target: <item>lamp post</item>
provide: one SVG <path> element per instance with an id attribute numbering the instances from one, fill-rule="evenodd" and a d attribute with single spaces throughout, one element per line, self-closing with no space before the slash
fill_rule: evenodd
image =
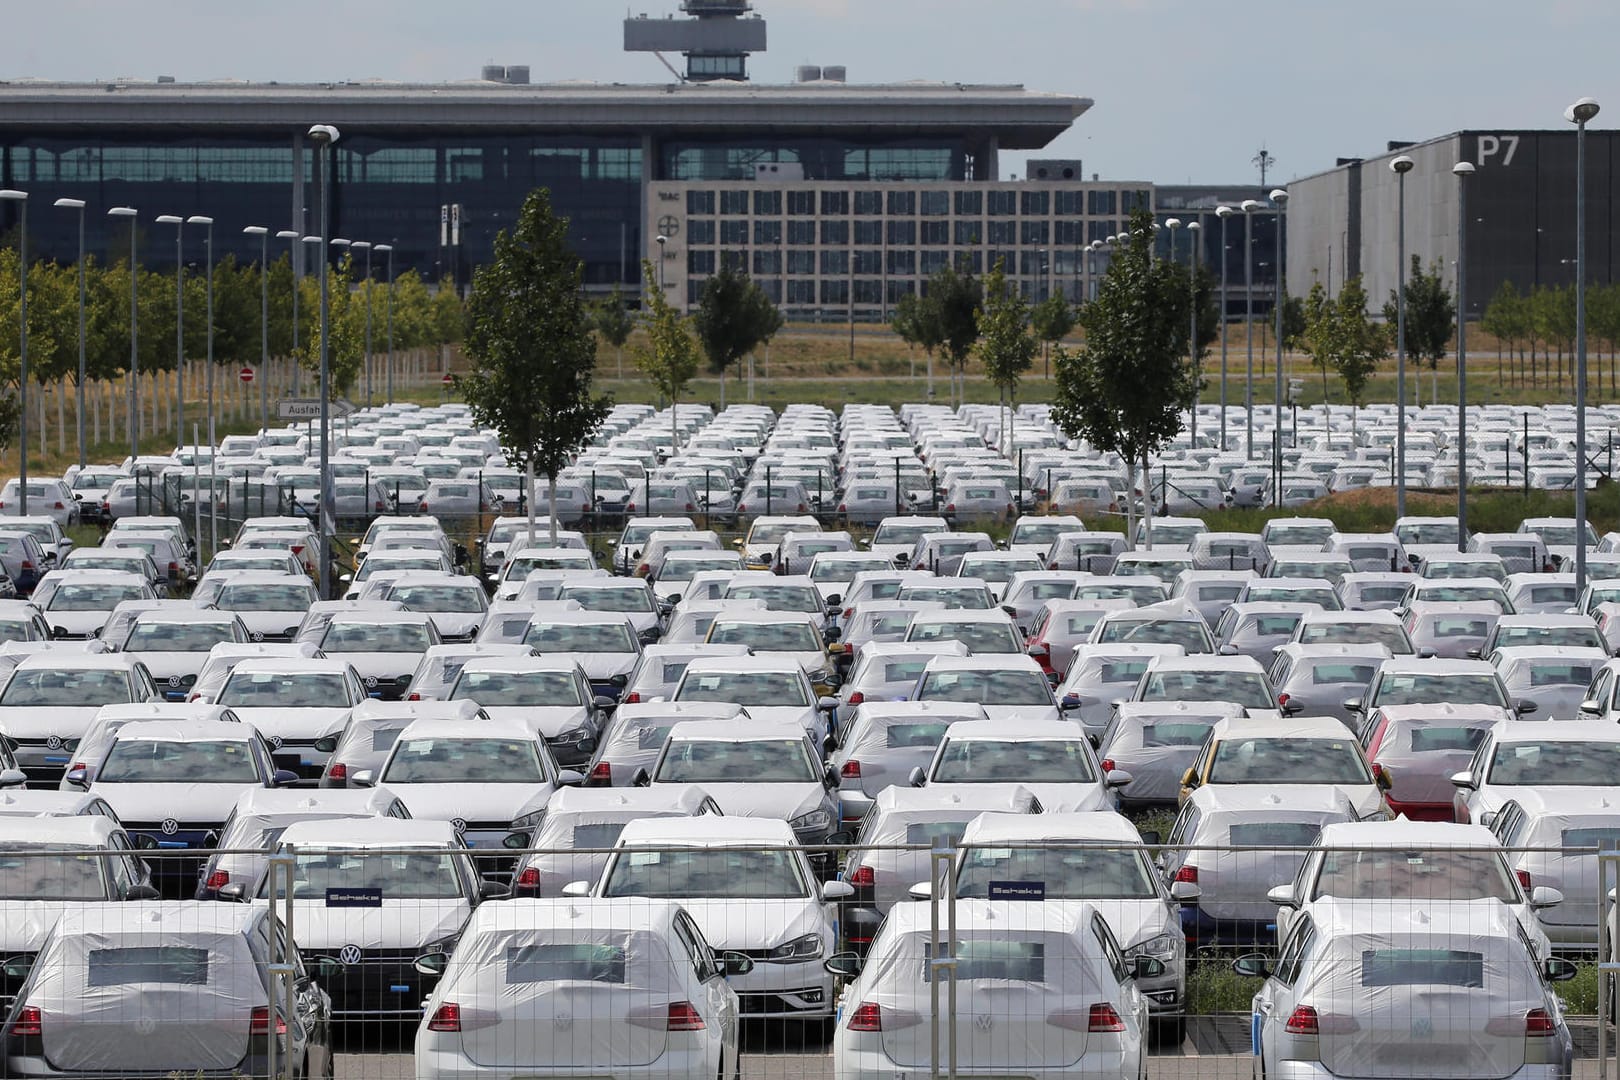
<path id="1" fill-rule="evenodd" d="M 320 360 L 319 369 L 320 391 L 320 542 L 320 588 L 323 599 L 331 596 L 331 545 L 336 523 L 333 516 L 330 461 L 329 358 L 329 299 L 328 295 L 329 259 L 328 253 L 330 184 L 328 174 L 331 156 L 330 150 L 339 138 L 338 129 L 332 125 L 318 124 L 309 128 L 308 135 L 318 149 L 316 176 L 320 189 Z"/>
<path id="2" fill-rule="evenodd" d="M 1467 456 L 1466 336 L 1466 237 L 1467 215 L 1466 204 L 1467 180 L 1476 170 L 1473 164 L 1465 161 L 1455 164 L 1452 170 L 1458 179 L 1458 252 L 1456 278 L 1458 418 L 1457 447 L 1458 551 L 1462 552 L 1467 550 Z"/>
<path id="3" fill-rule="evenodd" d="M 302 240 L 302 234 L 296 230 L 279 230 L 275 235 L 277 239 L 285 239 L 289 241 L 289 265 L 291 273 L 292 313 L 292 344 L 293 358 L 291 391 L 295 397 L 299 389 L 299 375 L 300 365 L 298 359 L 300 333 L 299 326 L 299 283 L 298 266 L 301 253 L 298 247 Z"/>
<path id="4" fill-rule="evenodd" d="M 1228 359 L 1226 294 L 1227 272 L 1227 241 L 1226 230 L 1227 220 L 1234 212 L 1233 207 L 1223 204 L 1216 207 L 1216 212 L 1221 224 L 1219 298 L 1221 361 L 1220 390 L 1220 415 L 1219 436 L 1221 451 L 1225 453 L 1226 445 Z"/>
<path id="5" fill-rule="evenodd" d="M 374 250 L 387 255 L 386 280 L 386 316 L 387 364 L 385 390 L 388 403 L 394 402 L 393 383 L 393 374 L 394 358 L 392 320 L 392 291 L 394 282 L 393 273 L 393 246 L 389 244 L 376 244 Z"/>
<path id="6" fill-rule="evenodd" d="M 213 218 L 194 214 L 187 219 L 188 224 L 205 226 L 206 307 L 205 311 L 206 333 L 206 359 L 205 374 L 207 417 L 206 429 L 210 447 L 215 444 L 215 412 L 213 344 L 214 340 L 213 307 L 213 288 L 214 266 L 212 239 Z M 212 492 L 209 499 L 212 506 Z M 218 547 L 216 536 L 214 546 Z"/>
<path id="7" fill-rule="evenodd" d="M 1414 167 L 1413 158 L 1401 154 L 1391 161 L 1389 166 L 1398 176 L 1397 248 L 1398 252 L 1397 279 L 1397 355 L 1396 510 L 1397 517 L 1405 516 L 1406 473 L 1405 466 L 1406 396 L 1405 373 L 1406 354 L 1405 329 L 1405 292 L 1404 191 L 1406 174 Z"/>
<path id="8" fill-rule="evenodd" d="M 176 370 L 175 379 L 177 408 L 176 447 L 185 445 L 184 428 L 184 338 L 183 315 L 183 276 L 184 270 L 183 237 L 184 218 L 174 215 L 159 215 L 154 219 L 157 224 L 173 224 L 176 228 Z"/>
<path id="9" fill-rule="evenodd" d="M 259 236 L 261 243 L 261 361 L 258 376 L 261 392 L 261 428 L 268 430 L 268 382 L 267 373 L 269 353 L 268 344 L 268 248 L 269 230 L 262 226 L 248 226 L 243 229 L 243 234 Z"/>
<path id="10" fill-rule="evenodd" d="M 1246 460 L 1252 460 L 1254 456 L 1254 432 L 1253 399 L 1254 366 L 1253 351 L 1252 230 L 1253 213 L 1260 208 L 1260 202 L 1251 199 L 1242 201 L 1240 207 L 1245 217 L 1245 309 L 1247 364 L 1245 390 Z"/>
<path id="11" fill-rule="evenodd" d="M 1284 252 L 1285 245 L 1283 235 L 1288 192 L 1281 188 L 1270 191 L 1271 200 L 1277 208 L 1274 311 L 1275 323 L 1275 383 L 1273 424 L 1274 462 L 1274 506 L 1280 506 L 1283 466 L 1281 442 L 1282 427 L 1283 379 Z"/>
<path id="12" fill-rule="evenodd" d="M 1599 112 L 1599 103 L 1590 97 L 1579 99 L 1565 110 L 1565 119 L 1577 125 L 1576 202 L 1576 274 L 1575 287 L 1576 317 L 1576 373 L 1575 377 L 1576 413 L 1576 474 L 1575 483 L 1576 551 L 1575 587 L 1578 595 L 1584 588 L 1586 580 L 1586 471 L 1587 451 L 1585 440 L 1587 359 L 1586 353 L 1585 298 L 1586 244 L 1585 167 L 1585 127 Z"/>
<path id="13" fill-rule="evenodd" d="M 86 360 L 86 285 L 85 262 L 85 203 L 83 199 L 59 198 L 54 203 L 55 207 L 78 210 L 78 361 L 76 399 L 76 429 L 78 452 L 78 462 L 81 468 L 86 464 L 85 409 Z"/>
<path id="14" fill-rule="evenodd" d="M 364 363 L 367 406 L 371 406 L 373 402 L 373 381 L 371 364 L 372 344 L 371 252 L 373 245 L 368 241 L 354 241 L 349 245 L 351 250 L 358 249 L 365 251 L 365 289 L 366 297 L 364 347 Z"/>
<path id="15" fill-rule="evenodd" d="M 28 450 L 28 304 L 27 275 L 28 264 L 27 241 L 27 192 L 10 189 L 0 190 L 0 200 L 16 202 L 20 214 L 19 270 L 20 302 L 19 453 L 19 498 L 21 515 L 28 516 L 27 466 Z"/>
<path id="16" fill-rule="evenodd" d="M 130 456 L 132 464 L 139 453 L 139 422 L 137 389 L 138 361 L 138 311 L 137 307 L 138 279 L 136 262 L 137 248 L 137 210 L 129 207 L 115 207 L 108 210 L 108 216 L 128 218 L 130 227 L 130 349 L 128 395 L 128 431 L 130 442 Z"/>
<path id="17" fill-rule="evenodd" d="M 655 239 L 658 249 L 658 286 L 662 297 L 665 289 L 665 272 L 664 268 L 665 254 L 665 247 L 668 240 L 667 236 L 660 234 Z M 667 296 L 663 298 L 667 301 Z"/>
<path id="18" fill-rule="evenodd" d="M 1201 389 L 1197 336 L 1198 332 L 1197 273 L 1200 263 L 1199 242 L 1201 238 L 1202 225 L 1198 220 L 1192 220 L 1187 223 L 1191 246 L 1189 270 L 1190 320 L 1190 360 L 1194 378 L 1194 399 L 1190 422 L 1190 435 L 1193 448 L 1197 448 L 1198 415 Z"/>

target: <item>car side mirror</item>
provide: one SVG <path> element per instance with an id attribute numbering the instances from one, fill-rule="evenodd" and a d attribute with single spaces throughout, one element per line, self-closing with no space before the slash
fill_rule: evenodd
<path id="1" fill-rule="evenodd" d="M 87 767 L 78 765 L 67 771 L 64 777 L 64 782 L 70 787 L 88 791 L 90 784 Z"/>
<path id="2" fill-rule="evenodd" d="M 26 785 L 27 775 L 20 769 L 10 769 L 0 770 L 0 788 L 11 788 Z"/>
<path id="3" fill-rule="evenodd" d="M 274 772 L 270 781 L 270 786 L 274 788 L 282 788 L 294 785 L 301 779 L 297 772 L 282 769 Z"/>
<path id="4" fill-rule="evenodd" d="M 1386 793 L 1392 789 L 1393 779 L 1387 768 L 1378 763 L 1373 770 L 1374 783 L 1380 791 Z"/>
<path id="5" fill-rule="evenodd" d="M 837 788 L 839 781 L 839 770 L 834 766 L 829 764 L 823 769 L 822 780 L 824 787 L 831 789 Z"/>
<path id="6" fill-rule="evenodd" d="M 558 785 L 562 787 L 575 787 L 583 785 L 586 779 L 585 774 L 576 770 L 566 769 L 559 771 L 558 780 Z"/>
<path id="7" fill-rule="evenodd" d="M 837 709 L 839 705 L 839 701 L 836 697 L 828 696 L 824 696 L 817 699 L 817 707 L 818 711 L 831 713 Z"/>
<path id="8" fill-rule="evenodd" d="M 568 883 L 564 886 L 561 892 L 564 897 L 588 897 L 590 890 L 590 883 L 585 881 L 577 881 Z"/>
<path id="9" fill-rule="evenodd" d="M 1231 966 L 1234 973 L 1244 977 L 1267 978 L 1272 974 L 1264 955 L 1259 953 L 1252 953 L 1240 956 L 1234 959 Z"/>
<path id="10" fill-rule="evenodd" d="M 1274 887 L 1267 892 L 1267 899 L 1280 907 L 1297 908 L 1298 904 L 1295 898 L 1292 884 L 1282 884 Z"/>
<path id="11" fill-rule="evenodd" d="M 1111 789 L 1117 789 L 1128 785 L 1134 780 L 1131 773 L 1118 769 L 1113 769 L 1106 773 L 1104 779 L 1105 786 Z"/>
<path id="12" fill-rule="evenodd" d="M 1132 976 L 1137 980 L 1155 978 L 1164 974 L 1165 966 L 1161 960 L 1150 956 L 1140 955 L 1133 958 L 1132 969 Z"/>
<path id="13" fill-rule="evenodd" d="M 1182 904 L 1194 904 L 1201 898 L 1202 890 L 1196 883 L 1185 881 L 1174 881 L 1170 887 L 1170 894 L 1172 899 Z"/>
<path id="14" fill-rule="evenodd" d="M 134 884 L 126 891 L 125 899 L 129 901 L 149 901 L 162 899 L 161 892 L 156 888 L 148 884 Z"/>
<path id="15" fill-rule="evenodd" d="M 727 977 L 747 975 L 754 970 L 754 960 L 745 954 L 734 951 L 727 951 L 719 954 L 717 958 L 721 966 L 722 974 Z"/>
<path id="16" fill-rule="evenodd" d="M 832 955 L 823 964 L 824 969 L 829 973 L 839 977 L 848 978 L 854 978 L 860 975 L 865 961 L 855 952 L 840 952 Z"/>
<path id="17" fill-rule="evenodd" d="M 1450 776 L 1449 780 L 1456 788 L 1471 790 L 1476 789 L 1476 784 L 1470 771 L 1461 771 Z"/>
<path id="18" fill-rule="evenodd" d="M 628 675 L 623 673 L 614 675 L 608 680 L 609 684 L 617 689 L 622 689 L 627 685 L 628 679 Z"/>
<path id="19" fill-rule="evenodd" d="M 1531 890 L 1530 905 L 1532 909 L 1544 909 L 1556 906 L 1563 902 L 1564 896 L 1560 890 L 1546 886 L 1537 886 Z"/>
<path id="20" fill-rule="evenodd" d="M 417 973 L 432 977 L 437 977 L 442 975 L 448 966 L 449 956 L 442 952 L 430 952 L 415 958 L 412 966 Z"/>
<path id="21" fill-rule="evenodd" d="M 1236 646 L 1230 643 L 1219 645 L 1218 654 L 1224 656 L 1233 656 L 1238 655 L 1238 650 Z"/>
<path id="22" fill-rule="evenodd" d="M 1466 650 L 1466 656 L 1471 659 L 1482 659 L 1482 649 L 1477 647 L 1473 647 Z"/>
<path id="23" fill-rule="evenodd" d="M 837 879 L 824 882 L 821 886 L 821 898 L 826 901 L 834 901 L 846 899 L 854 895 L 855 889 L 850 883 Z"/>
<path id="24" fill-rule="evenodd" d="M 925 901 L 929 900 L 933 897 L 932 881 L 924 881 L 915 883 L 908 888 L 907 894 L 911 899 Z"/>
<path id="25" fill-rule="evenodd" d="M 336 751 L 339 740 L 338 736 L 329 736 L 316 740 L 312 747 L 318 752 L 330 754 Z"/>
<path id="26" fill-rule="evenodd" d="M 640 787 L 646 787 L 651 785 L 651 778 L 650 774 L 646 768 L 642 767 L 636 769 L 631 778 L 631 786 Z"/>
<path id="27" fill-rule="evenodd" d="M 638 637 L 642 644 L 654 644 L 662 637 L 662 630 L 656 626 L 651 626 L 639 632 Z"/>
<path id="28" fill-rule="evenodd" d="M 1360 712 L 1362 707 L 1362 699 L 1358 697 L 1354 698 L 1347 698 L 1342 703 L 1343 707 L 1349 712 Z"/>
<path id="29" fill-rule="evenodd" d="M 221 887 L 217 894 L 220 900 L 228 902 L 246 902 L 248 898 L 245 884 L 240 882 L 226 884 Z"/>
<path id="30" fill-rule="evenodd" d="M 828 646 L 830 652 L 832 646 L 838 641 L 841 636 L 841 630 L 836 627 L 827 627 L 822 634 L 824 644 Z M 834 607 L 828 610 L 829 617 L 836 615 L 838 609 Z"/>
<path id="31" fill-rule="evenodd" d="M 20 981 L 27 977 L 34 963 L 34 956 L 16 956 L 7 959 L 0 966 L 0 970 L 9 980 Z"/>
<path id="32" fill-rule="evenodd" d="M 908 783 L 911 787 L 918 788 L 925 786 L 926 782 L 926 774 L 923 768 L 919 767 L 914 767 L 908 775 Z"/>
<path id="33" fill-rule="evenodd" d="M 1579 967 L 1573 962 L 1561 957 L 1551 957 L 1543 962 L 1543 974 L 1549 982 L 1560 982 L 1572 980 L 1579 974 Z"/>
<path id="34" fill-rule="evenodd" d="M 1416 650 L 1416 656 L 1420 659 L 1431 659 L 1435 658 L 1437 654 L 1435 649 L 1431 647 L 1423 647 Z"/>
<path id="35" fill-rule="evenodd" d="M 1304 705 L 1296 700 L 1291 699 L 1289 702 L 1283 703 L 1279 706 L 1279 711 L 1285 716 L 1294 716 L 1304 711 Z"/>
<path id="36" fill-rule="evenodd" d="M 1181 787 L 1190 789 L 1198 787 L 1198 780 L 1196 772 L 1194 768 L 1188 768 L 1183 774 L 1181 780 Z"/>
<path id="37" fill-rule="evenodd" d="M 613 698 L 603 695 L 595 695 L 592 699 L 592 707 L 602 711 L 609 711 L 615 709 L 617 705 L 617 701 Z"/>
<path id="38" fill-rule="evenodd" d="M 510 832 L 502 840 L 503 847 L 510 850 L 527 850 L 532 842 L 531 834 L 526 830 Z"/>
<path id="39" fill-rule="evenodd" d="M 360 788 L 368 788 L 376 786 L 376 773 L 372 770 L 360 770 L 350 776 L 348 781 L 350 786 Z"/>
<path id="40" fill-rule="evenodd" d="M 1600 702 L 1594 699 L 1588 699 L 1581 702 L 1579 706 L 1579 712 L 1596 715 L 1600 714 L 1603 710 Z"/>
<path id="41" fill-rule="evenodd" d="M 1538 706 L 1536 702 L 1526 699 L 1517 702 L 1514 709 L 1515 713 L 1521 716 L 1530 714 L 1538 711 Z"/>
<path id="42" fill-rule="evenodd" d="M 485 878 L 480 881 L 479 892 L 481 899 L 503 899 L 511 896 L 511 888 L 504 882 L 489 878 Z"/>

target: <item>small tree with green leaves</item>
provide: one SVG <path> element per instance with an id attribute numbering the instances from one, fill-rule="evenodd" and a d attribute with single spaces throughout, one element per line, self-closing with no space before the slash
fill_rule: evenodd
<path id="1" fill-rule="evenodd" d="M 1052 292 L 1043 300 L 1032 307 L 1030 314 L 1030 324 L 1035 336 L 1042 344 L 1043 358 L 1046 362 L 1048 373 L 1050 347 L 1062 341 L 1074 328 L 1077 322 L 1077 312 L 1060 292 Z"/>
<path id="2" fill-rule="evenodd" d="M 999 260 L 984 282 L 984 301 L 976 319 L 982 335 L 974 348 L 990 382 L 998 388 L 1000 399 L 1000 433 L 997 446 L 1003 454 L 1010 454 L 1011 433 L 1008 415 L 1009 402 L 1015 393 L 1019 378 L 1031 367 L 1036 348 L 1036 340 L 1030 326 L 1030 306 L 1016 287 L 1007 281 L 1003 261 Z"/>
<path id="3" fill-rule="evenodd" d="M 617 378 L 623 378 L 623 348 L 634 329 L 635 323 L 619 287 L 615 286 L 610 296 L 596 305 L 594 309 L 595 329 L 604 341 L 616 349 Z M 644 280 L 653 280 L 644 276 Z M 644 260 L 644 267 L 649 265 Z"/>
<path id="4" fill-rule="evenodd" d="M 1328 337 L 1332 365 L 1345 385 L 1347 396 L 1353 407 L 1358 409 L 1363 403 L 1367 384 L 1381 363 L 1389 357 L 1390 339 L 1386 329 L 1372 323 L 1367 311 L 1367 296 L 1359 274 L 1345 283 L 1336 299 L 1327 305 L 1328 314 L 1332 321 Z"/>
<path id="5" fill-rule="evenodd" d="M 925 353 L 928 392 L 933 395 L 934 357 L 943 340 L 939 337 L 940 323 L 929 310 L 929 299 L 917 293 L 906 293 L 900 297 L 891 320 L 891 325 L 896 334 L 909 345 L 922 348 Z"/>
<path id="6" fill-rule="evenodd" d="M 1403 286 L 1405 293 L 1405 333 L 1407 354 L 1420 364 L 1427 363 L 1431 370 L 1431 400 L 1438 399 L 1438 362 L 1445 357 L 1454 330 L 1456 313 L 1455 298 L 1441 277 L 1439 263 L 1433 263 L 1425 273 L 1418 255 L 1412 255 L 1410 265 L 1410 274 Z M 1392 290 L 1383 308 L 1384 319 L 1391 326 L 1398 326 L 1398 295 Z"/>
<path id="7" fill-rule="evenodd" d="M 782 317 L 767 295 L 746 275 L 728 264 L 706 281 L 693 322 L 711 369 L 720 376 L 722 409 L 725 403 L 725 380 L 728 369 L 741 363 L 742 358 L 773 336 L 782 325 Z"/>
<path id="8" fill-rule="evenodd" d="M 966 364 L 979 337 L 978 314 L 983 298 L 981 283 L 970 274 L 946 267 L 928 279 L 925 285 L 925 302 L 919 310 L 934 324 L 928 334 L 938 341 L 943 356 L 947 362 L 953 382 L 953 403 L 960 401 Z"/>
<path id="9" fill-rule="evenodd" d="M 550 541 L 557 540 L 556 475 L 598 429 L 612 402 L 592 392 L 597 344 L 582 289 L 583 263 L 567 244 L 568 220 L 554 216 L 547 190 L 538 188 L 527 197 L 512 231 L 502 230 L 495 240 L 493 261 L 476 271 L 468 304 L 467 352 L 472 370 L 457 380 L 477 422 L 497 431 L 508 459 L 524 470 L 530 534 L 534 529 L 534 476 L 537 471 L 547 476 Z"/>
<path id="10" fill-rule="evenodd" d="M 1498 341 L 1498 372 L 1499 384 L 1503 379 L 1501 356 L 1503 351 L 1517 355 L 1517 375 L 1522 384 L 1524 368 L 1524 343 L 1530 332 L 1528 307 L 1525 298 L 1511 281 L 1504 280 L 1483 310 L 1480 321 L 1480 328 Z"/>
<path id="11" fill-rule="evenodd" d="M 650 290 L 648 303 L 647 344 L 633 350 L 633 361 L 662 396 L 669 400 L 672 428 L 672 454 L 680 449 L 678 403 L 698 369 L 703 353 L 689 329 L 689 321 L 670 305 L 663 290 Z M 651 281 L 652 265 L 644 264 L 646 279 Z"/>

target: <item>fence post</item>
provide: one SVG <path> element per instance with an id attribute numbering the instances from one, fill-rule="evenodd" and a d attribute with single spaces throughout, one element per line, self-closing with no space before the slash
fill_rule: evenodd
<path id="1" fill-rule="evenodd" d="M 773 466 L 767 464 L 766 471 L 766 480 L 767 484 L 766 497 L 766 516 L 772 515 L 772 482 Z"/>

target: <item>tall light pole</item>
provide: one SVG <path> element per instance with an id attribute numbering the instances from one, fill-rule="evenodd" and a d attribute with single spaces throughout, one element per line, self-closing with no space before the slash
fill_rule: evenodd
<path id="1" fill-rule="evenodd" d="M 176 447 L 185 445 L 184 412 L 184 338 L 183 315 L 183 278 L 184 270 L 183 237 L 184 218 L 174 215 L 160 215 L 155 218 L 157 224 L 173 224 L 176 228 L 176 370 L 175 379 L 177 407 Z"/>
<path id="2" fill-rule="evenodd" d="M 1274 315 L 1275 323 L 1275 383 L 1273 425 L 1274 461 L 1274 506 L 1280 506 L 1283 468 L 1282 445 L 1283 369 L 1284 264 L 1285 245 L 1284 236 L 1285 214 L 1288 192 L 1281 188 L 1270 191 L 1270 199 L 1277 208 L 1276 238 Z"/>
<path id="3" fill-rule="evenodd" d="M 368 241 L 354 241 L 349 245 L 351 250 L 360 249 L 365 252 L 365 302 L 364 364 L 367 407 L 373 404 L 373 383 L 371 362 L 372 350 L 372 308 L 371 285 L 371 253 L 373 245 Z"/>
<path id="4" fill-rule="evenodd" d="M 394 400 L 393 381 L 394 353 L 392 318 L 392 293 L 394 281 L 393 272 L 393 246 L 389 244 L 377 244 L 373 250 L 387 255 L 386 280 L 386 327 L 387 349 L 387 364 L 385 388 L 387 401 L 391 404 Z"/>
<path id="5" fill-rule="evenodd" d="M 1565 110 L 1565 119 L 1577 125 L 1576 202 L 1576 271 L 1575 290 L 1576 312 L 1576 475 L 1575 482 L 1576 552 L 1575 587 L 1578 595 L 1584 588 L 1586 579 L 1586 472 L 1587 450 L 1585 440 L 1587 366 L 1586 361 L 1585 290 L 1586 253 L 1585 160 L 1585 126 L 1598 114 L 1600 106 L 1594 99 L 1587 97 L 1578 100 Z"/>
<path id="6" fill-rule="evenodd" d="M 1466 326 L 1466 245 L 1467 213 L 1466 204 L 1467 180 L 1476 170 L 1472 163 L 1464 161 L 1454 165 L 1452 170 L 1458 179 L 1458 251 L 1456 279 L 1458 418 L 1457 438 L 1458 454 L 1457 462 L 1458 552 L 1466 551 L 1468 544 L 1467 515 L 1467 461 Z"/>
<path id="7" fill-rule="evenodd" d="M 1253 215 L 1262 205 L 1253 199 L 1243 201 L 1240 207 L 1245 217 L 1245 294 L 1247 365 L 1245 391 L 1246 448 L 1245 453 L 1247 461 L 1254 458 L 1254 431 L 1253 398 L 1254 365 L 1253 352 L 1252 229 Z"/>
<path id="8" fill-rule="evenodd" d="M 665 272 L 664 268 L 665 256 L 665 249 L 668 239 L 666 235 L 658 234 L 655 239 L 658 249 L 658 287 L 662 297 L 665 287 Z"/>
<path id="9" fill-rule="evenodd" d="M 318 124 L 309 128 L 308 135 L 318 150 L 316 176 L 320 191 L 320 361 L 319 368 L 320 390 L 320 550 L 320 585 L 322 598 L 331 596 L 331 546 L 335 525 L 332 502 L 330 459 L 329 360 L 329 307 L 328 284 L 330 258 L 328 253 L 331 149 L 339 137 L 338 129 L 332 125 Z"/>
<path id="10" fill-rule="evenodd" d="M 138 380 L 138 277 L 136 261 L 137 253 L 137 211 L 130 207 L 115 207 L 108 210 L 108 216 L 128 218 L 130 228 L 130 256 L 129 261 L 130 287 L 130 357 L 128 369 L 128 427 L 131 463 L 139 454 L 139 422 L 137 386 Z"/>
<path id="11" fill-rule="evenodd" d="M 194 215 L 187 218 L 187 224 L 205 226 L 206 307 L 205 311 L 206 331 L 206 359 L 205 374 L 207 417 L 206 429 L 210 447 L 215 444 L 215 412 L 214 385 L 215 377 L 213 353 L 214 334 L 213 313 L 213 289 L 214 267 L 212 239 L 213 217 Z M 212 506 L 212 492 L 209 499 Z"/>
<path id="12" fill-rule="evenodd" d="M 300 263 L 301 252 L 298 246 L 302 241 L 302 233 L 296 230 L 290 229 L 276 232 L 276 238 L 289 240 L 289 263 L 291 274 L 292 328 L 292 346 L 293 356 L 291 393 L 296 396 L 299 389 L 299 376 L 300 364 L 298 358 L 300 333 L 299 324 L 299 280 L 298 267 Z"/>
<path id="13" fill-rule="evenodd" d="M 1198 220 L 1191 220 L 1187 225 L 1191 246 L 1189 269 L 1190 329 L 1189 347 L 1191 368 L 1194 379 L 1194 399 L 1190 422 L 1190 433 L 1193 448 L 1197 448 L 1198 418 L 1201 390 L 1201 376 L 1198 351 L 1198 284 L 1197 275 L 1200 264 L 1199 242 L 1201 238 L 1202 225 Z"/>
<path id="14" fill-rule="evenodd" d="M 86 361 L 86 283 L 85 260 L 85 202 L 79 199 L 59 198 L 53 204 L 59 208 L 78 210 L 78 362 L 76 396 L 76 428 L 78 452 L 78 463 L 82 469 L 86 463 L 85 409 Z"/>
<path id="15" fill-rule="evenodd" d="M 1414 167 L 1413 158 L 1401 154 L 1392 160 L 1389 166 L 1398 176 L 1398 210 L 1397 221 L 1398 243 L 1397 288 L 1397 358 L 1396 507 L 1397 518 L 1405 515 L 1406 474 L 1405 466 L 1406 400 L 1405 368 L 1406 358 L 1405 323 L 1405 286 L 1406 264 L 1404 230 L 1404 191 L 1406 174 Z"/>
<path id="16" fill-rule="evenodd" d="M 261 243 L 261 359 L 258 375 L 261 391 L 261 428 L 268 430 L 268 379 L 267 374 L 269 354 L 268 341 L 268 248 L 269 230 L 262 226 L 248 226 L 243 229 L 243 234 L 259 236 Z"/>
<path id="17" fill-rule="evenodd" d="M 19 274 L 20 296 L 20 348 L 19 411 L 19 469 L 20 513 L 26 517 L 28 513 L 27 466 L 28 454 L 28 299 L 27 278 L 28 262 L 27 239 L 27 192 L 10 189 L 0 190 L 0 199 L 17 203 L 20 216 Z"/>
<path id="18" fill-rule="evenodd" d="M 1221 225 L 1219 302 L 1221 359 L 1220 394 L 1220 420 L 1219 431 L 1220 447 L 1224 454 L 1226 447 L 1228 358 L 1226 293 L 1227 277 L 1227 219 L 1235 212 L 1231 206 L 1222 204 L 1215 209 Z"/>

